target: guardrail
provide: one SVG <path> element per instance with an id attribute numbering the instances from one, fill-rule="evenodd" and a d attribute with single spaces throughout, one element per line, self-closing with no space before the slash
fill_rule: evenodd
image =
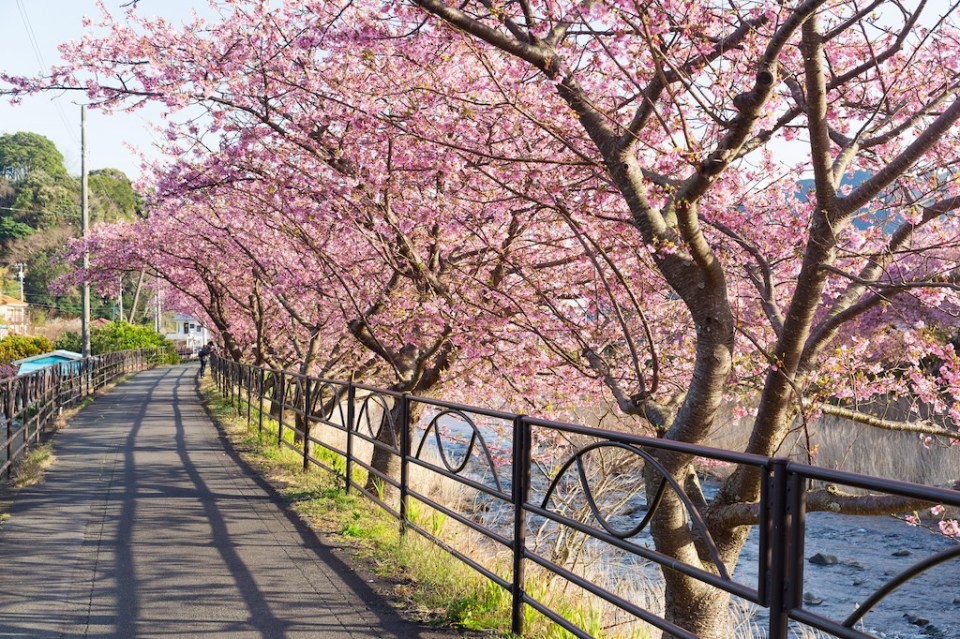
<path id="1" fill-rule="evenodd" d="M 509 593 L 512 604 L 512 631 L 522 637 L 528 606 L 577 637 L 594 637 L 590 624 L 560 613 L 546 601 L 558 585 L 546 589 L 538 585 L 558 579 L 616 611 L 614 624 L 646 623 L 670 637 L 698 639 L 694 634 L 670 622 L 648 602 L 617 587 L 650 579 L 655 570 L 675 570 L 730 594 L 734 601 L 755 609 L 754 635 L 778 639 L 822 633 L 847 639 L 870 639 L 862 618 L 902 586 L 927 571 L 960 558 L 960 543 L 927 531 L 923 559 L 903 563 L 871 580 L 852 580 L 864 593 L 857 606 L 838 615 L 815 610 L 817 597 L 807 597 L 804 552 L 809 527 L 805 496 L 809 485 L 835 486 L 920 500 L 960 510 L 960 492 L 814 467 L 794 462 L 585 427 L 403 394 L 349 382 L 322 379 L 244 365 L 213 357 L 212 370 L 220 391 L 263 430 L 267 416 L 274 419 L 277 442 L 302 454 L 304 470 L 315 465 L 342 478 L 346 491 L 357 490 L 399 520 L 402 531 L 412 530 L 439 545 Z M 753 468 L 763 478 L 755 554 L 742 558 L 736 574 L 729 574 L 702 520 L 704 507 L 660 469 L 653 450 L 680 452 L 716 463 Z M 714 564 L 706 570 L 656 551 L 646 530 L 659 503 L 668 490 L 686 505 L 688 525 L 700 530 L 700 540 Z M 569 564 L 569 553 L 559 547 L 575 535 L 579 541 L 570 548 L 603 563 L 615 552 L 623 564 L 601 580 L 586 562 Z M 489 552 L 470 553 L 437 526 L 437 516 L 486 541 Z M 383 473 L 369 463 L 372 455 L 391 457 L 399 473 Z M 643 466 L 663 478 L 645 495 L 639 468 Z M 445 482 L 459 486 L 459 499 L 444 499 L 439 488 Z M 935 614 L 937 603 L 924 593 L 928 616 Z M 858 570 L 857 562 L 848 562 L 843 569 Z M 646 629 L 625 636 L 649 636 Z"/>
<path id="2" fill-rule="evenodd" d="M 0 476 L 11 477 L 13 466 L 33 445 L 39 442 L 43 433 L 52 428 L 62 409 L 72 407 L 124 374 L 139 371 L 154 366 L 164 354 L 161 349 L 141 349 L 110 353 L 53 365 L 23 375 L 0 380 L 0 423 L 4 426 L 5 438 L 0 449 Z"/>

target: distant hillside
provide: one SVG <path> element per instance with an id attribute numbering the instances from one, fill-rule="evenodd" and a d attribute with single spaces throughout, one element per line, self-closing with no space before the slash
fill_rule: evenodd
<path id="1" fill-rule="evenodd" d="M 79 295 L 52 296 L 49 291 L 49 283 L 68 267 L 59 259 L 70 238 L 79 236 L 81 223 L 80 196 L 80 178 L 70 175 L 65 166 L 62 154 L 50 140 L 36 133 L 20 132 L 0 136 L 0 274 L 3 278 L 3 292 L 19 294 L 19 282 L 13 279 L 17 269 L 10 268 L 17 263 L 25 266 L 24 290 L 27 302 L 36 307 L 46 308 L 55 313 L 75 314 L 79 312 Z M 141 213 L 142 201 L 124 172 L 110 168 L 91 171 L 88 177 L 90 215 L 91 223 L 133 219 Z"/>

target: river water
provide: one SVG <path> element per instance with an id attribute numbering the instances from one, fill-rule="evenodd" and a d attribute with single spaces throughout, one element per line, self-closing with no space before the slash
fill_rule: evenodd
<path id="1" fill-rule="evenodd" d="M 927 557 L 956 545 L 956 542 L 928 530 L 911 526 L 893 517 L 857 517 L 826 513 L 812 513 L 807 516 L 804 555 L 805 606 L 810 612 L 840 621 L 855 611 L 860 603 L 895 576 Z M 960 561 L 955 559 L 915 577 L 891 594 L 866 615 L 857 628 L 886 639 L 960 639 Z M 757 563 L 757 535 L 754 531 L 738 565 L 735 580 L 755 584 Z M 819 565 L 809 561 L 818 554 L 836 556 L 837 564 Z"/>
<path id="2" fill-rule="evenodd" d="M 910 526 L 894 517 L 858 517 L 827 513 L 809 513 L 806 518 L 804 546 L 804 606 L 810 612 L 840 623 L 874 592 L 901 572 L 937 552 L 954 546 L 958 543 L 926 528 Z M 960 639 L 960 560 L 955 559 L 913 578 L 874 607 L 855 627 L 882 639 Z M 757 587 L 758 553 L 758 531 L 754 529 L 744 549 L 733 577 L 735 581 L 753 588 Z M 645 580 L 656 580 L 656 567 L 636 557 L 616 556 L 608 547 L 603 552 L 602 562 L 616 567 L 621 579 L 642 573 Z M 485 523 L 509 536 L 509 505 L 487 500 L 482 510 Z M 453 441 L 466 441 L 470 431 L 461 425 L 445 424 L 445 448 L 456 457 L 464 450 Z M 645 504 L 642 497 L 633 499 L 624 516 L 610 519 L 618 528 L 627 529 L 643 515 Z M 750 637 L 756 639 L 765 636 L 766 614 L 765 609 L 753 607 Z M 837 562 L 822 566 L 809 560 L 818 554 L 831 556 Z M 475 477 L 479 481 L 489 480 L 489 468 L 479 463 Z M 642 533 L 631 541 L 652 548 L 652 540 Z M 704 483 L 705 496 L 710 500 L 717 489 L 716 484 Z M 508 466 L 500 475 L 504 490 L 510 491 Z M 534 478 L 533 492 L 542 494 L 545 480 Z M 536 530 L 544 521 L 531 516 L 528 523 Z M 488 442 L 498 440 L 497 434 L 485 434 Z M 934 529 L 936 518 L 927 521 Z M 818 635 L 803 634 L 804 639 Z"/>

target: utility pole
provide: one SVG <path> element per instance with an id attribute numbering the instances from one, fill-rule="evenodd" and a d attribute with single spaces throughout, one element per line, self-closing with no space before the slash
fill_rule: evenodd
<path id="1" fill-rule="evenodd" d="M 81 194 L 82 224 L 81 228 L 84 241 L 87 239 L 89 223 L 88 198 L 88 183 L 86 161 L 86 107 L 81 104 Z M 88 273 L 90 264 L 88 252 L 85 247 L 83 255 L 84 282 L 82 293 L 82 354 L 84 358 L 90 357 L 91 353 L 90 328 L 90 289 L 88 281 Z"/>
<path id="2" fill-rule="evenodd" d="M 162 325 L 161 327 L 162 306 L 160 288 L 160 279 L 157 273 L 155 276 L 155 300 L 156 304 L 155 321 L 155 331 L 159 334 L 161 331 Z"/>
<path id="3" fill-rule="evenodd" d="M 17 270 L 17 276 L 19 281 L 19 285 L 20 301 L 25 303 L 24 279 L 25 281 L 25 264 L 21 263 L 17 263 L 13 265 Z"/>
<path id="4" fill-rule="evenodd" d="M 123 279 L 121 274 L 119 281 L 119 287 L 120 285 L 118 296 L 118 314 L 119 322 L 124 322 L 123 292 L 122 285 L 123 287 Z"/>

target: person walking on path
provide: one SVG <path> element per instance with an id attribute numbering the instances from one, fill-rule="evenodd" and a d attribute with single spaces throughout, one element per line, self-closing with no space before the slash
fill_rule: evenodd
<path id="1" fill-rule="evenodd" d="M 214 352 L 214 341 L 208 341 L 208 343 L 201 348 L 198 353 L 198 357 L 200 362 L 200 366 L 198 376 L 203 377 L 204 376 L 208 359 Z"/>

